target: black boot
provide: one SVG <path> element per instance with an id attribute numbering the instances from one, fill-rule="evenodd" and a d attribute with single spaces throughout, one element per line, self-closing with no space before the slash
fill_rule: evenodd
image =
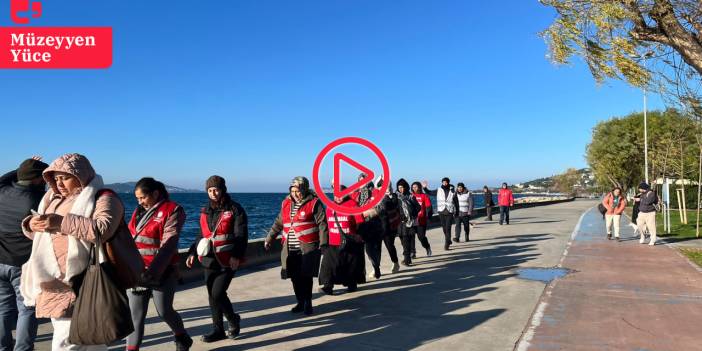
<path id="1" fill-rule="evenodd" d="M 224 332 L 222 327 L 216 327 L 209 333 L 201 336 L 201 341 L 205 343 L 210 343 L 222 340 L 226 338 L 225 332 Z"/>
<path id="2" fill-rule="evenodd" d="M 298 300 L 298 303 L 291 309 L 291 313 L 301 313 L 304 311 L 305 307 L 305 303 L 302 301 Z"/>
<path id="3" fill-rule="evenodd" d="M 320 289 L 325 295 L 333 295 L 333 285 L 329 286 L 325 286 Z"/>
<path id="4" fill-rule="evenodd" d="M 175 338 L 176 350 L 179 351 L 188 351 L 192 345 L 193 341 L 187 333 L 182 333 L 184 334 L 176 335 Z"/>
<path id="5" fill-rule="evenodd" d="M 241 318 L 239 314 L 235 314 L 234 320 L 229 320 L 229 327 L 227 333 L 227 337 L 231 339 L 234 339 L 239 336 L 240 332 L 240 324 Z"/>
<path id="6" fill-rule="evenodd" d="M 305 302 L 304 307 L 304 314 L 308 316 L 312 315 L 313 314 L 313 310 L 312 303 L 311 299 L 309 299 Z"/>

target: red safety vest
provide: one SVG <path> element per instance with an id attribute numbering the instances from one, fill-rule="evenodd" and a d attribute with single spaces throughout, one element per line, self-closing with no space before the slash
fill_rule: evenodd
<path id="1" fill-rule="evenodd" d="M 174 214 L 179 205 L 171 201 L 164 201 L 154 212 L 154 213 L 139 233 L 136 232 L 136 212 L 135 210 L 130 221 L 128 227 L 133 237 L 140 254 L 141 254 L 146 268 L 148 268 L 161 247 L 161 241 L 163 236 L 165 224 L 169 217 Z M 171 264 L 175 264 L 179 261 L 179 256 L 176 252 L 171 260 Z"/>
<path id="2" fill-rule="evenodd" d="M 234 223 L 234 212 L 231 210 L 222 212 L 214 232 L 210 231 L 208 223 L 208 217 L 204 210 L 202 211 L 200 218 L 200 225 L 203 238 L 207 239 L 211 239 L 216 258 L 222 267 L 228 267 L 233 247 L 233 235 L 232 231 Z M 202 261 L 202 256 L 199 256 L 199 260 Z"/>
<path id="3" fill-rule="evenodd" d="M 357 232 L 357 225 L 363 221 L 363 215 L 352 215 L 342 214 L 337 212 L 335 217 L 335 211 L 327 207 L 326 212 L 329 234 L 329 245 L 334 246 L 341 246 L 341 231 L 343 231 L 345 235 L 356 236 Z M 350 199 L 340 205 L 348 207 L 358 206 L 357 201 Z"/>
<path id="4" fill-rule="evenodd" d="M 314 209 L 318 199 L 316 197 L 302 205 L 298 210 L 294 218 L 291 218 L 290 214 L 292 206 L 292 200 L 288 197 L 282 202 L 281 217 L 283 224 L 283 230 L 282 241 L 285 242 L 288 233 L 292 227 L 299 241 L 310 244 L 311 243 L 319 242 L 319 228 L 314 217 Z"/>

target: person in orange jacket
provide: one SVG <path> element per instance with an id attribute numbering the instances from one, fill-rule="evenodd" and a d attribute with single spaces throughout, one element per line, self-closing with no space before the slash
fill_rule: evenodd
<path id="1" fill-rule="evenodd" d="M 620 239 L 620 218 L 627 205 L 627 201 L 621 194 L 621 188 L 616 187 L 605 196 L 602 202 L 607 211 L 605 213 L 605 220 L 607 233 L 607 237 L 610 241 L 612 238 L 612 227 L 614 227 L 614 236 L 618 242 Z"/>

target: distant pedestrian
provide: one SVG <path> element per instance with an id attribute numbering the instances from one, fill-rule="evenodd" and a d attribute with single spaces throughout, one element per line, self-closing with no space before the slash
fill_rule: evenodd
<path id="1" fill-rule="evenodd" d="M 245 256 L 248 240 L 248 219 L 244 208 L 228 194 L 225 179 L 219 176 L 213 175 L 207 179 L 205 187 L 209 200 L 208 204 L 202 209 L 199 220 L 201 235 L 191 246 L 186 263 L 186 267 L 192 267 L 196 257 L 203 267 L 204 275 L 213 324 L 213 331 L 200 337 L 202 341 L 208 343 L 228 338 L 233 339 L 239 335 L 241 318 L 239 314 L 235 313 L 227 293 L 230 284 Z M 224 316 L 228 322 L 228 328 L 225 334 L 224 323 Z"/>
<path id="2" fill-rule="evenodd" d="M 493 195 L 490 189 L 485 185 L 483 188 L 483 192 L 484 202 L 486 210 L 486 220 L 489 221 L 493 221 L 492 212 L 492 208 L 495 204 L 494 205 Z"/>
<path id="3" fill-rule="evenodd" d="M 451 244 L 451 229 L 453 224 L 453 220 L 458 207 L 458 202 L 455 191 L 454 186 L 450 184 L 450 180 L 448 177 L 444 177 L 441 182 L 442 186 L 434 190 L 429 190 L 427 187 L 428 184 L 425 180 L 423 183 L 425 192 L 429 194 L 436 195 L 437 203 L 437 211 L 438 211 L 445 239 L 444 249 L 448 251 Z"/>
<path id="4" fill-rule="evenodd" d="M 180 235 L 186 216 L 184 209 L 177 203 L 171 200 L 164 184 L 150 177 L 140 179 L 136 184 L 134 191 L 138 204 L 128 224 L 129 230 L 143 259 L 145 270 L 138 285 L 127 292 L 133 322 L 135 331 L 127 337 L 127 350 L 139 350 L 143 340 L 146 317 L 150 300 L 153 300 L 157 313 L 174 334 L 177 351 L 188 351 L 193 342 L 185 328 L 181 317 L 173 305 L 179 275 L 178 270 L 179 255 L 178 246 Z"/>
<path id="5" fill-rule="evenodd" d="M 400 213 L 402 209 L 397 197 L 393 190 L 392 184 L 388 184 L 388 188 L 381 202 L 381 208 L 380 215 L 383 226 L 383 241 L 393 264 L 392 273 L 397 273 L 400 268 L 398 256 L 394 242 L 399 228 L 401 224 L 401 217 Z"/>
<path id="6" fill-rule="evenodd" d="M 458 209 L 456 219 L 457 221 L 454 242 L 458 243 L 460 240 L 461 228 L 462 226 L 465 233 L 465 241 L 468 242 L 470 233 L 470 220 L 474 205 L 471 192 L 467 190 L 463 183 L 458 183 L 456 196 L 458 201 Z"/>
<path id="7" fill-rule="evenodd" d="M 605 219 L 607 233 L 607 237 L 610 241 L 612 238 L 612 231 L 614 232 L 614 236 L 618 242 L 620 239 L 620 217 L 626 207 L 627 201 L 621 194 L 621 188 L 616 187 L 606 195 L 602 203 L 605 208 L 606 208 Z"/>
<path id="8" fill-rule="evenodd" d="M 292 313 L 303 313 L 308 316 L 313 314 L 312 300 L 313 278 L 318 276 L 320 267 L 321 252 L 319 248 L 328 246 L 328 229 L 325 210 L 317 195 L 310 188 L 308 178 L 299 176 L 292 179 L 289 189 L 289 195 L 283 200 L 280 211 L 265 240 L 265 249 L 270 249 L 272 242 L 282 233 L 281 270 L 281 279 L 291 279 L 297 303 L 291 310 Z"/>
<path id="9" fill-rule="evenodd" d="M 37 210 L 39 203 L 46 192 L 44 179 L 41 174 L 48 166 L 39 156 L 23 161 L 18 168 L 0 177 L 0 350 L 13 350 L 12 330 L 16 329 L 16 336 L 14 344 L 14 351 L 28 351 L 33 349 L 37 331 L 37 323 L 34 307 L 25 306 L 20 290 L 22 266 L 29 259 L 32 248 L 32 241 L 23 234 L 21 225 L 23 220 L 31 214 L 31 210 Z"/>
<path id="10" fill-rule="evenodd" d="M 658 197 L 655 191 L 651 190 L 650 185 L 644 182 L 642 182 L 638 187 L 639 193 L 641 194 L 639 208 L 639 213 L 637 219 L 637 224 L 640 235 L 640 243 L 645 244 L 645 236 L 646 230 L 650 235 L 650 240 L 649 245 L 654 246 L 657 240 L 656 223 L 656 213 L 659 208 L 659 202 Z"/>
<path id="11" fill-rule="evenodd" d="M 498 194 L 498 203 L 500 210 L 500 219 L 499 224 L 503 226 L 503 222 L 509 226 L 509 221 L 510 209 L 514 204 L 514 199 L 512 189 L 511 191 L 506 183 L 502 183 L 502 186 Z"/>
<path id="12" fill-rule="evenodd" d="M 636 225 L 639 213 L 639 209 L 641 197 L 641 194 L 637 192 L 634 196 L 633 199 L 633 203 L 631 221 L 630 226 L 634 229 L 635 233 L 635 235 L 638 231 L 638 226 Z"/>
<path id="13" fill-rule="evenodd" d="M 412 259 L 416 259 L 416 252 L 415 245 L 416 247 L 415 232 L 422 246 L 426 251 L 426 256 L 431 256 L 432 252 L 431 247 L 426 235 L 427 225 L 433 214 L 432 204 L 429 196 L 423 193 L 422 186 L 420 182 L 414 182 L 412 185 L 412 194 L 420 205 L 420 209 L 417 216 L 417 223 L 413 228 L 413 232 L 411 242 Z"/>
<path id="14" fill-rule="evenodd" d="M 326 208 L 326 215 L 329 233 L 328 245 L 322 249 L 323 254 L 319 276 L 319 283 L 322 287 L 321 292 L 332 296 L 335 283 L 346 286 L 349 292 L 356 292 L 358 284 L 365 282 L 364 240 L 357 232 L 358 226 L 364 219 L 362 214 L 352 215 L 340 213 L 330 208 Z M 353 208 L 358 207 L 358 203 L 348 195 L 344 197 L 335 197 L 334 202 L 341 206 Z M 346 189 L 342 185 L 341 190 Z"/>
<path id="15" fill-rule="evenodd" d="M 373 270 L 368 272 L 368 279 L 378 279 L 381 277 L 380 264 L 383 240 L 383 231 L 381 219 L 379 216 L 379 204 L 376 204 L 370 209 L 363 212 L 363 216 L 364 220 L 357 223 L 357 233 L 363 240 L 365 251 L 371 263 Z M 377 198 L 382 198 L 383 196 L 376 187 L 372 179 L 368 179 L 369 182 L 351 194 L 352 199 L 357 206 L 361 207 L 373 202 Z M 368 176 L 362 172 L 358 178 L 359 182 L 366 180 Z"/>
<path id="16" fill-rule="evenodd" d="M 398 227 L 398 235 L 401 239 L 403 250 L 403 259 L 402 264 L 409 267 L 412 263 L 411 252 L 411 241 L 413 238 L 413 228 L 417 222 L 417 217 L 420 210 L 420 205 L 416 200 L 416 199 L 410 192 L 409 184 L 404 178 L 397 181 L 397 191 L 396 193 L 400 207 L 400 213 L 401 223 Z"/>

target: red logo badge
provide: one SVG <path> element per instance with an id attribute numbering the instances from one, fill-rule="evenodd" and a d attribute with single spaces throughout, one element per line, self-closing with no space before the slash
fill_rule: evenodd
<path id="1" fill-rule="evenodd" d="M 313 170 L 313 184 L 315 190 L 324 204 L 330 208 L 340 213 L 350 215 L 359 214 L 374 207 L 382 200 L 382 196 L 374 198 L 363 206 L 357 207 L 353 207 L 343 206 L 334 202 L 325 195 L 319 179 L 319 173 L 323 159 L 335 148 L 347 144 L 356 144 L 364 147 L 373 152 L 381 163 L 383 175 L 383 183 L 379 193 L 385 194 L 390 181 L 390 172 L 387 160 L 378 147 L 369 141 L 358 137 L 345 137 L 336 140 L 328 144 L 318 155 L 314 163 Z M 337 153 L 333 155 L 334 163 L 334 185 L 333 194 L 337 197 L 342 197 L 362 187 L 372 181 L 376 173 L 347 156 L 341 153 Z M 341 183 L 341 168 L 340 170 L 341 160 L 364 173 L 368 176 L 362 180 L 355 183 L 343 191 L 340 189 Z"/>
<path id="2" fill-rule="evenodd" d="M 41 17 L 42 13 L 42 6 L 40 1 L 36 0 L 10 0 L 10 9 L 11 17 L 14 22 L 18 24 L 27 24 L 30 22 L 30 18 L 37 18 Z"/>

